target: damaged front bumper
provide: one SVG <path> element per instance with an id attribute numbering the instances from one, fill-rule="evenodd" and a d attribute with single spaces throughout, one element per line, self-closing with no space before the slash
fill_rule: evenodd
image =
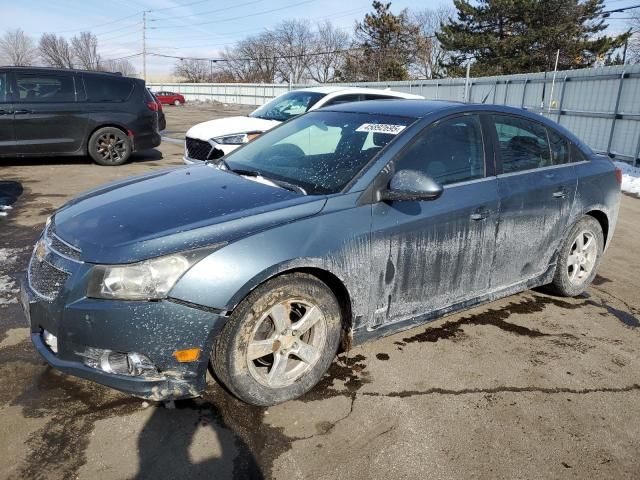
<path id="1" fill-rule="evenodd" d="M 150 400 L 172 400 L 200 396 L 206 387 L 206 374 L 211 348 L 214 340 L 226 318 L 215 313 L 168 300 L 155 302 L 131 302 L 89 299 L 85 297 L 66 303 L 64 294 L 53 301 L 41 299 L 24 280 L 21 285 L 23 307 L 30 326 L 31 339 L 38 352 L 53 367 L 65 373 L 93 381 L 126 393 Z M 128 374 L 114 373 L 114 368 L 87 361 L 87 352 L 114 352 L 124 359 L 130 353 L 144 358 L 154 369 L 139 372 L 135 370 Z M 201 353 L 197 361 L 181 363 L 174 356 L 174 352 L 187 348 L 199 348 Z M 70 291 L 68 297 L 74 297 Z"/>

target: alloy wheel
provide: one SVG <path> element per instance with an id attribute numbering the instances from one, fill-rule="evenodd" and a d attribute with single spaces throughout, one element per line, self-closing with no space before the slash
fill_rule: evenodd
<path id="1" fill-rule="evenodd" d="M 116 163 L 121 162 L 126 155 L 127 149 L 126 140 L 123 136 L 109 132 L 99 136 L 96 142 L 97 152 L 104 162 L 111 163 Z"/>
<path id="2" fill-rule="evenodd" d="M 589 277 L 595 266 L 598 252 L 597 243 L 594 235 L 589 231 L 581 231 L 575 239 L 570 250 L 567 262 L 567 271 L 569 280 L 574 284 L 581 284 L 585 279 Z"/>
<path id="3" fill-rule="evenodd" d="M 321 309 L 307 300 L 289 299 L 275 305 L 262 316 L 254 328 L 248 345 L 246 357 L 249 371 L 255 380 L 268 387 L 287 387 L 294 383 L 308 371 L 314 367 L 321 357 L 327 335 L 327 322 Z"/>

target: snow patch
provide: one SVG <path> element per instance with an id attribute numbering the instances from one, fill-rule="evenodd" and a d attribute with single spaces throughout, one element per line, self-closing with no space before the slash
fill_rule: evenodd
<path id="1" fill-rule="evenodd" d="M 640 195 L 640 167 L 634 167 L 624 162 L 614 162 L 615 166 L 621 169 L 623 175 L 622 178 L 622 183 L 621 187 L 624 192 Z"/>
<path id="2" fill-rule="evenodd" d="M 0 275 L 0 305 L 7 304 L 18 303 L 17 296 L 19 290 L 16 285 L 15 281 L 6 275 Z"/>

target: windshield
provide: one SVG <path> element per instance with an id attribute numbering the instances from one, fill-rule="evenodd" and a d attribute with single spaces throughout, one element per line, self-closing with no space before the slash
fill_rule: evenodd
<path id="1" fill-rule="evenodd" d="M 372 114 L 323 111 L 314 111 L 299 117 L 259 137 L 255 140 L 225 157 L 226 164 L 232 170 L 248 172 L 268 178 L 283 181 L 302 188 L 309 194 L 328 194 L 338 192 L 383 148 L 398 134 L 416 119 L 412 118 Z"/>
<path id="2" fill-rule="evenodd" d="M 250 116 L 269 120 L 285 121 L 306 112 L 310 108 L 322 98 L 326 95 L 324 94 L 315 92 L 303 91 L 293 91 L 280 96 L 267 103 L 250 114 Z"/>

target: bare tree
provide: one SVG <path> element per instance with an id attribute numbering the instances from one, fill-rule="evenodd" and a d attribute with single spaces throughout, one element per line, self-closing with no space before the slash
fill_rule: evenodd
<path id="1" fill-rule="evenodd" d="M 186 59 L 182 59 L 175 63 L 173 72 L 175 76 L 188 83 L 199 83 L 207 81 L 210 75 L 210 69 L 209 62 L 204 60 Z"/>
<path id="2" fill-rule="evenodd" d="M 411 67 L 411 71 L 418 77 L 430 79 L 443 77 L 446 73 L 442 65 L 448 54 L 434 34 L 439 31 L 441 24 L 446 23 L 453 14 L 453 11 L 449 8 L 443 6 L 435 10 L 427 9 L 420 10 L 412 14 L 412 22 L 419 27 L 415 42 L 415 46 L 414 61 Z"/>
<path id="3" fill-rule="evenodd" d="M 97 51 L 98 45 L 98 41 L 96 36 L 90 32 L 81 32 L 78 36 L 74 36 L 71 41 L 71 44 L 74 56 L 80 68 L 87 70 L 96 71 L 100 69 L 100 56 Z"/>
<path id="4" fill-rule="evenodd" d="M 221 63 L 220 69 L 226 76 L 230 76 L 240 82 L 261 82 L 270 83 L 275 81 L 278 72 L 277 67 L 277 53 L 275 36 L 269 31 L 265 31 L 259 34 L 251 36 L 239 42 L 232 48 L 228 48 L 223 55 L 224 62 Z"/>
<path id="5" fill-rule="evenodd" d="M 317 25 L 317 29 L 312 47 L 313 57 L 309 59 L 307 69 L 310 77 L 315 81 L 321 83 L 326 83 L 334 81 L 336 76 L 337 71 L 343 60 L 344 55 L 343 51 L 350 46 L 350 37 L 348 33 L 334 26 L 329 20 L 325 22 Z"/>
<path id="6" fill-rule="evenodd" d="M 6 32 L 0 39 L 0 57 L 11 65 L 20 66 L 27 66 L 31 65 L 36 61 L 37 53 L 33 40 L 20 29 L 14 29 Z"/>
<path id="7" fill-rule="evenodd" d="M 100 67 L 100 71 L 111 72 L 116 72 L 120 73 L 124 76 L 135 76 L 137 72 L 136 71 L 134 66 L 129 60 L 125 59 L 118 59 L 116 60 L 105 60 L 101 62 Z"/>
<path id="8" fill-rule="evenodd" d="M 39 40 L 39 51 L 42 61 L 49 66 L 61 68 L 73 68 L 73 53 L 70 45 L 66 38 L 50 33 L 44 33 Z"/>
<path id="9" fill-rule="evenodd" d="M 306 74 L 309 63 L 314 46 L 315 37 L 314 33 L 308 23 L 298 20 L 288 20 L 280 23 L 275 29 L 272 34 L 275 41 L 275 50 L 278 57 L 277 69 L 282 79 L 286 81 L 290 79 L 294 83 L 300 83 Z"/>

